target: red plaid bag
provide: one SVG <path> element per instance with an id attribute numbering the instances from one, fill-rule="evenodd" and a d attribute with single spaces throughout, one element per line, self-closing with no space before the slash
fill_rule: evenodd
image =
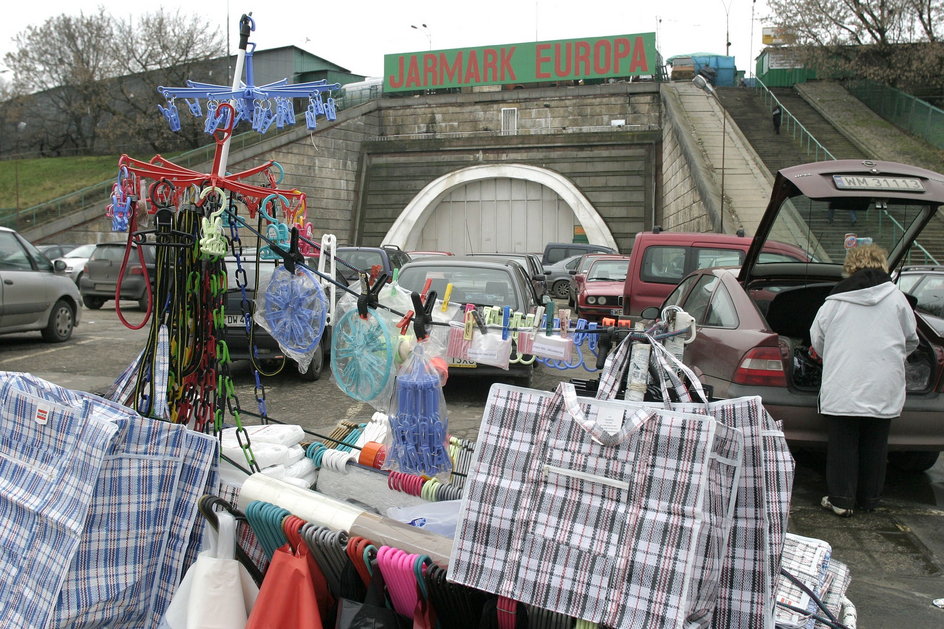
<path id="1" fill-rule="evenodd" d="M 554 394 L 496 384 L 491 389 L 469 475 L 449 568 L 449 580 L 560 613 L 613 627 L 680 627 L 699 622 L 699 589 L 718 586 L 695 571 L 720 572 L 720 549 L 729 531 L 742 444 L 740 432 L 724 426 L 709 417 L 619 402 L 578 399 L 571 384 L 562 383 Z"/>
<path id="2" fill-rule="evenodd" d="M 685 412 L 709 414 L 727 426 L 739 429 L 744 437 L 744 460 L 738 486 L 733 526 L 727 543 L 716 598 L 701 601 L 703 609 L 714 607 L 710 625 L 717 628 L 756 627 L 762 629 L 774 629 L 776 613 L 776 592 L 788 519 L 795 465 L 780 424 L 765 410 L 761 397 L 755 396 L 708 402 L 699 381 L 693 372 L 666 350 L 662 344 L 650 339 L 652 373 L 658 376 L 664 399 L 669 399 L 670 388 L 686 403 L 670 403 L 669 408 Z M 632 340 L 626 339 L 608 359 L 602 372 L 597 397 L 601 399 L 613 399 L 628 363 Z"/>

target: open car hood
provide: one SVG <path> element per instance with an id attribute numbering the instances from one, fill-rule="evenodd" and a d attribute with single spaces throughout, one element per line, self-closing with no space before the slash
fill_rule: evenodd
<path id="1" fill-rule="evenodd" d="M 841 267 L 846 249 L 870 242 L 882 246 L 888 253 L 889 268 L 893 268 L 903 261 L 944 263 L 944 219 L 937 211 L 944 202 L 944 175 L 921 168 L 893 162 L 865 160 L 834 160 L 799 165 L 783 169 L 777 173 L 767 208 L 741 267 L 739 281 L 746 284 L 754 277 L 766 275 L 762 268 L 774 262 L 760 255 L 765 244 L 774 241 L 801 249 L 809 255 L 809 262 L 777 262 L 780 270 L 806 274 L 821 265 Z"/>

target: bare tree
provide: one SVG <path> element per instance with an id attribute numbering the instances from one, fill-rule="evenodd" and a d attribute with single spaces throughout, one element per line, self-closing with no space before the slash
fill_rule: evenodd
<path id="1" fill-rule="evenodd" d="M 47 141 L 52 149 L 90 151 L 95 147 L 99 124 L 104 112 L 102 107 L 107 97 L 103 79 L 114 75 L 114 60 L 109 56 L 106 44 L 114 33 L 111 19 L 101 7 L 97 14 L 72 16 L 62 15 L 47 19 L 41 26 L 31 26 L 14 37 L 17 51 L 5 54 L 5 63 L 13 72 L 13 87 L 17 94 L 43 94 L 43 99 L 28 111 L 31 117 L 31 136 L 41 129 L 45 131 Z"/>
<path id="2" fill-rule="evenodd" d="M 52 17 L 39 26 L 31 26 L 15 36 L 16 51 L 5 55 L 5 64 L 13 71 L 12 98 L 4 102 L 4 131 L 25 116 L 29 117 L 28 137 L 23 138 L 24 144 L 45 155 L 129 151 L 146 147 L 160 152 L 206 144 L 201 122 L 181 114 L 182 132 L 171 133 L 156 105 L 164 102 L 157 90 L 158 85 L 184 85 L 187 78 L 204 81 L 217 79 L 225 82 L 225 47 L 220 29 L 201 19 L 161 10 L 133 20 L 115 18 L 100 8 L 96 14 Z"/>
<path id="3" fill-rule="evenodd" d="M 159 10 L 134 20 L 116 21 L 112 52 L 119 66 L 122 79 L 115 82 L 113 93 L 115 97 L 109 110 L 112 116 L 107 128 L 108 137 L 117 140 L 130 134 L 141 139 L 154 151 L 165 151 L 172 147 L 194 148 L 207 143 L 207 137 L 203 130 L 203 119 L 190 116 L 184 103 L 177 104 L 182 129 L 176 133 L 170 131 L 166 121 L 159 112 L 157 105 L 168 105 L 158 91 L 158 86 L 185 86 L 187 79 L 228 84 L 232 80 L 224 75 L 226 50 L 224 39 L 218 27 L 193 17 Z"/>
<path id="4" fill-rule="evenodd" d="M 906 89 L 918 87 L 944 89 L 944 76 L 940 69 L 944 60 L 944 43 L 941 38 L 944 21 L 944 10 L 939 0 L 769 0 L 770 20 L 777 27 L 794 37 L 802 59 L 808 66 L 816 68 L 820 76 L 850 76 L 867 78 Z"/>

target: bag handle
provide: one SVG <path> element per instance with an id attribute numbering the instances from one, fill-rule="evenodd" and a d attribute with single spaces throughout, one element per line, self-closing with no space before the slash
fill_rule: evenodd
<path id="1" fill-rule="evenodd" d="M 671 406 L 669 394 L 669 383 L 676 392 L 680 400 L 684 402 L 694 402 L 691 393 L 694 392 L 698 400 L 707 405 L 708 401 L 701 383 L 693 371 L 667 350 L 663 344 L 649 336 L 649 341 L 653 349 L 650 355 L 650 360 L 655 366 L 663 396 L 663 402 L 667 409 Z M 678 376 L 679 371 L 687 378 L 688 385 Z"/>
<path id="2" fill-rule="evenodd" d="M 598 422 L 587 417 L 581 407 L 573 384 L 568 382 L 560 382 L 554 394 L 555 402 L 550 405 L 550 412 L 555 413 L 559 407 L 586 432 L 594 442 L 604 446 L 614 446 L 626 441 L 648 421 L 656 416 L 657 411 L 650 407 L 642 407 L 635 409 L 621 405 L 613 408 L 621 413 L 626 413 L 621 418 L 621 429 L 615 433 L 607 432 Z"/>
<path id="3" fill-rule="evenodd" d="M 218 559 L 233 560 L 235 557 L 235 548 L 236 540 L 235 535 L 236 521 L 233 515 L 225 511 L 217 512 L 218 527 L 215 535 L 211 534 L 212 544 L 211 552 L 214 557 Z M 213 527 L 208 527 L 211 531 Z"/>
<path id="4" fill-rule="evenodd" d="M 627 335 L 620 343 L 615 350 L 611 351 L 606 358 L 604 365 L 600 373 L 597 392 L 595 398 L 599 400 L 610 400 L 614 399 L 625 376 L 625 372 L 629 362 L 633 340 L 631 335 Z"/>

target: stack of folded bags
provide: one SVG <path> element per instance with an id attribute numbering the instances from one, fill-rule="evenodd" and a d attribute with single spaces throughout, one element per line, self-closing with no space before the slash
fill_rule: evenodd
<path id="1" fill-rule="evenodd" d="M 852 607 L 845 594 L 850 582 L 850 573 L 847 566 L 833 558 L 831 546 L 826 541 L 787 533 L 782 554 L 782 569 L 794 576 L 819 598 L 836 618 L 840 618 L 847 614 L 846 607 Z M 813 629 L 817 626 L 824 626 L 813 617 L 826 615 L 808 593 L 781 574 L 778 585 L 777 601 L 797 609 L 791 609 L 782 605 L 777 606 L 776 624 L 777 628 L 800 628 Z M 849 611 L 854 614 L 854 607 Z"/>
<path id="2" fill-rule="evenodd" d="M 317 472 L 314 462 L 305 456 L 305 450 L 301 444 L 305 439 L 305 432 L 299 425 L 281 424 L 244 426 L 249 438 L 250 448 L 261 472 L 290 484 L 307 489 L 315 484 Z M 248 464 L 236 434 L 236 428 L 228 428 L 223 431 L 221 439 L 221 453 L 242 467 L 247 468 Z M 224 460 L 221 465 L 221 476 L 230 483 L 240 485 L 246 475 Z"/>

